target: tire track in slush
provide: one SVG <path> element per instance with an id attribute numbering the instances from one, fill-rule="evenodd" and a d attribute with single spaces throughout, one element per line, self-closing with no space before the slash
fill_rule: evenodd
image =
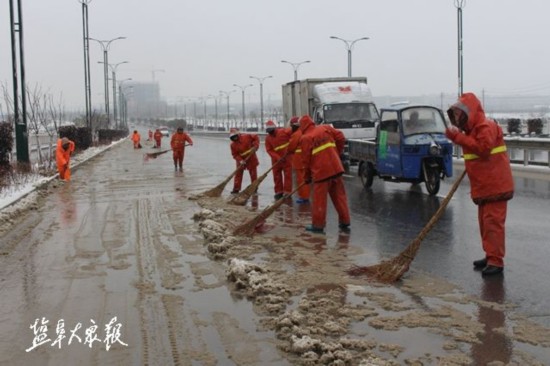
<path id="1" fill-rule="evenodd" d="M 160 283 L 155 261 L 155 254 L 154 245 L 152 241 L 153 233 L 150 226 L 150 218 L 151 204 L 149 200 L 139 200 L 135 206 L 132 217 L 134 227 L 132 231 L 136 233 L 136 239 L 135 237 L 139 281 L 136 285 L 139 291 L 138 302 L 141 325 L 143 365 L 163 365 L 176 364 L 173 355 L 168 355 L 162 351 L 170 347 L 170 342 L 169 338 L 164 330 L 168 328 L 168 324 L 162 304 L 157 294 L 157 283 Z"/>
<path id="2" fill-rule="evenodd" d="M 134 221 L 136 236 L 138 270 L 140 281 L 138 286 L 140 303 L 139 308 L 142 325 L 142 335 L 144 347 L 143 357 L 146 364 L 188 364 L 191 358 L 205 364 L 215 364 L 215 357 L 210 354 L 201 334 L 199 320 L 194 318 L 185 312 L 183 304 L 184 300 L 182 296 L 174 292 L 182 289 L 185 277 L 182 273 L 182 258 L 184 254 L 166 209 L 170 207 L 172 201 L 165 201 L 162 196 L 138 201 Z"/>

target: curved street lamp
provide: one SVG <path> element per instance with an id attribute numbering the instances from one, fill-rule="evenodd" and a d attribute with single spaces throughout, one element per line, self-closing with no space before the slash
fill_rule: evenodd
<path id="1" fill-rule="evenodd" d="M 466 5 L 464 0 L 454 0 L 455 6 L 457 9 L 457 31 L 458 63 L 458 97 L 460 98 L 463 93 L 463 44 L 462 21 L 462 8 Z"/>
<path id="2" fill-rule="evenodd" d="M 117 106 L 116 85 L 117 82 L 116 77 L 116 71 L 119 65 L 129 63 L 129 61 L 125 61 L 114 64 L 108 64 L 111 70 L 112 74 L 113 96 L 113 120 L 115 124 L 116 127 L 118 127 L 117 114 Z M 102 64 L 104 62 L 98 61 L 98 63 Z"/>
<path id="3" fill-rule="evenodd" d="M 312 62 L 308 60 L 296 63 L 290 62 L 285 60 L 281 60 L 282 63 L 287 63 L 291 65 L 293 67 L 294 71 L 294 81 L 297 81 L 298 79 L 298 69 L 300 65 L 306 63 L 308 63 Z"/>
<path id="4" fill-rule="evenodd" d="M 368 37 L 364 37 L 353 40 L 347 40 L 334 36 L 330 36 L 331 39 L 335 39 L 340 40 L 344 42 L 346 46 L 348 57 L 348 77 L 352 77 L 352 50 L 355 43 L 362 40 L 366 40 L 370 39 Z"/>
<path id="5" fill-rule="evenodd" d="M 263 97 L 263 81 L 269 78 L 272 78 L 272 76 L 259 77 L 253 76 L 248 76 L 251 78 L 255 79 L 259 82 L 260 88 L 260 103 L 261 115 L 260 120 L 261 128 L 263 131 L 264 120 L 264 116 Z"/>
<path id="6" fill-rule="evenodd" d="M 100 40 L 93 38 L 89 37 L 88 39 L 98 42 L 101 46 L 103 50 L 104 75 L 105 95 L 105 111 L 107 116 L 108 124 L 110 124 L 109 107 L 109 101 L 108 78 L 108 51 L 111 43 L 117 40 L 126 39 L 126 37 L 117 37 L 110 40 Z"/>
<path id="7" fill-rule="evenodd" d="M 231 93 L 235 92 L 235 90 L 225 91 L 220 90 L 219 92 L 220 94 L 225 96 L 226 97 L 227 109 L 227 126 L 228 130 L 230 126 L 230 105 L 229 101 L 230 95 Z"/>
<path id="8" fill-rule="evenodd" d="M 245 90 L 248 86 L 249 87 L 253 86 L 253 84 L 241 85 L 233 84 L 233 86 L 240 88 L 242 92 L 242 124 L 241 129 L 244 128 L 245 124 Z"/>
<path id="9" fill-rule="evenodd" d="M 131 78 L 127 78 L 118 82 L 119 88 L 119 95 L 120 117 L 120 123 L 121 124 L 117 125 L 117 129 L 122 127 L 123 126 L 127 127 L 127 99 L 124 92 L 123 84 L 127 81 L 131 81 L 133 79 Z M 133 89 L 133 86 L 129 88 Z"/>

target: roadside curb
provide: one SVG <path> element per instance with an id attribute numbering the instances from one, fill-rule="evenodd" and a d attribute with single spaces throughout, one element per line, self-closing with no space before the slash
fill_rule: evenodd
<path id="1" fill-rule="evenodd" d="M 27 192 L 22 194 L 16 198 L 12 201 L 0 207 L 0 213 L 4 210 L 14 205 L 31 194 L 38 190 L 43 188 L 59 177 L 59 172 L 53 175 L 48 177 L 44 177 L 32 184 L 32 188 Z M 100 150 L 95 154 L 90 156 L 84 160 L 75 162 L 74 165 L 71 165 L 71 170 L 73 171 L 77 170 L 79 166 L 100 155 L 127 140 L 127 138 L 124 138 L 107 145 L 106 144 L 104 149 Z"/>

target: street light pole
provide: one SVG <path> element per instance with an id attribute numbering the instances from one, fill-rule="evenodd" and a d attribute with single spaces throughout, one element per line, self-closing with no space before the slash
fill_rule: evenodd
<path id="1" fill-rule="evenodd" d="M 294 71 L 294 81 L 297 81 L 298 79 L 298 69 L 300 65 L 305 63 L 309 63 L 312 61 L 309 61 L 309 60 L 296 63 L 290 62 L 285 60 L 281 60 L 282 63 L 287 63 L 291 65 L 293 67 Z"/>
<path id="2" fill-rule="evenodd" d="M 264 80 L 269 79 L 267 78 L 272 78 L 272 76 L 260 77 L 251 76 L 249 77 L 255 79 L 259 82 L 260 88 L 260 103 L 261 115 L 260 120 L 261 128 L 263 131 L 264 120 L 264 116 L 263 97 L 263 84 Z"/>
<path id="3" fill-rule="evenodd" d="M 128 78 L 118 82 L 118 103 L 120 107 L 120 111 L 119 115 L 120 125 L 117 125 L 117 128 L 120 128 L 125 125 L 126 109 L 126 97 L 125 99 L 124 94 L 122 91 L 122 84 L 126 81 L 132 80 L 132 78 Z"/>
<path id="4" fill-rule="evenodd" d="M 127 63 L 129 63 L 128 61 L 125 61 L 114 64 L 110 64 L 108 65 L 111 69 L 112 74 L 113 96 L 113 119 L 115 126 L 115 128 L 118 128 L 117 112 L 117 108 L 116 85 L 116 71 L 119 65 Z M 98 61 L 98 63 L 103 63 L 99 61 Z"/>
<path id="5" fill-rule="evenodd" d="M 105 95 L 105 111 L 107 118 L 108 125 L 110 125 L 109 100 L 108 75 L 108 52 L 110 44 L 115 41 L 121 39 L 126 39 L 126 37 L 120 37 L 114 38 L 110 40 L 100 40 L 88 37 L 88 39 L 98 42 L 101 46 L 103 50 L 104 75 Z"/>
<path id="6" fill-rule="evenodd" d="M 223 91 L 219 90 L 220 94 L 222 94 L 226 96 L 227 110 L 227 127 L 229 130 L 230 126 L 230 94 L 233 92 L 235 92 L 235 90 L 227 91 Z"/>
<path id="7" fill-rule="evenodd" d="M 123 83 L 127 81 L 132 80 L 132 78 L 128 78 L 119 82 L 119 94 L 120 116 L 120 127 L 125 126 L 123 127 L 127 127 L 127 99 L 126 99 L 123 87 Z"/>
<path id="8" fill-rule="evenodd" d="M 340 40 L 344 42 L 347 50 L 348 60 L 348 77 L 352 77 L 352 50 L 355 43 L 362 40 L 366 40 L 370 39 L 368 37 L 364 37 L 353 40 L 346 40 L 338 37 L 332 36 L 330 36 L 331 39 L 335 39 Z"/>
<path id="9" fill-rule="evenodd" d="M 254 86 L 252 84 L 242 85 L 233 84 L 233 86 L 240 88 L 242 93 L 242 124 L 241 129 L 244 128 L 245 124 L 245 89 L 248 87 Z"/>
<path id="10" fill-rule="evenodd" d="M 88 14 L 88 4 L 93 0 L 78 0 L 82 5 L 83 36 L 84 63 L 85 87 L 85 92 L 86 126 L 91 130 L 92 126 L 91 115 L 92 105 L 91 98 L 90 69 L 89 48 L 89 37 Z"/>
<path id="11" fill-rule="evenodd" d="M 12 57 L 13 96 L 14 121 L 15 125 L 16 149 L 16 154 L 18 163 L 23 163 L 28 164 L 30 161 L 29 157 L 27 123 L 26 100 L 25 64 L 24 60 L 22 6 L 21 0 L 17 0 L 17 19 L 16 21 L 15 8 L 12 0 L 10 0 L 9 6 L 10 14 L 11 45 Z M 19 113 L 18 73 L 18 53 L 19 55 L 19 70 L 21 74 L 20 85 L 21 83 L 21 116 Z M 15 36 L 17 32 L 19 37 Z"/>
<path id="12" fill-rule="evenodd" d="M 458 63 L 458 97 L 460 98 L 463 93 L 463 48 L 462 17 L 462 9 L 465 5 L 465 0 L 454 0 L 455 6 L 457 9 L 457 31 Z"/>

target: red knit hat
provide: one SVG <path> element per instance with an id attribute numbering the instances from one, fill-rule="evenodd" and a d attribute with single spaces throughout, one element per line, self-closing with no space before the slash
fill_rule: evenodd
<path id="1" fill-rule="evenodd" d="M 267 130 L 271 129 L 275 129 L 277 127 L 275 123 L 271 120 L 268 120 L 265 125 L 265 129 Z"/>
<path id="2" fill-rule="evenodd" d="M 293 116 L 290 120 L 290 125 L 299 126 L 299 117 L 297 116 Z"/>
<path id="3" fill-rule="evenodd" d="M 229 135 L 230 138 L 239 134 L 239 130 L 236 128 L 230 128 Z"/>

